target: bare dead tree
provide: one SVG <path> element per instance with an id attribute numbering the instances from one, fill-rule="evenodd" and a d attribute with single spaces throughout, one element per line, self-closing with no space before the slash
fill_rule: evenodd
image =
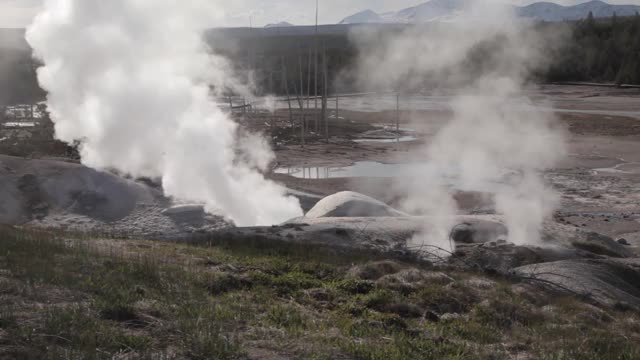
<path id="1" fill-rule="evenodd" d="M 272 71 L 269 71 L 269 90 L 270 94 L 274 94 L 274 70 L 270 70 Z M 265 70 L 269 69 L 269 65 L 267 64 L 267 60 L 265 56 L 263 59 L 263 67 Z"/>
<path id="2" fill-rule="evenodd" d="M 335 118 L 336 122 L 339 122 L 339 95 L 335 89 L 334 87 L 335 96 L 336 106 L 335 114 Z"/>
<path id="3" fill-rule="evenodd" d="M 291 99 L 289 89 L 288 77 L 286 65 L 284 56 L 282 56 L 282 84 L 284 88 L 285 93 L 287 97 L 288 110 L 289 114 L 289 121 L 291 125 L 292 130 L 295 128 L 294 125 L 292 107 Z"/>
<path id="4" fill-rule="evenodd" d="M 400 141 L 400 125 L 399 127 L 400 119 L 400 96 L 399 91 L 396 95 L 396 137 L 398 145 Z"/>
<path id="5" fill-rule="evenodd" d="M 307 109 L 309 113 L 313 113 L 311 111 L 310 105 L 311 93 L 311 84 L 312 62 L 312 49 L 313 48 L 309 47 L 308 52 L 308 56 L 307 61 L 308 59 L 307 72 L 307 99 L 306 97 L 307 103 Z"/>
<path id="6" fill-rule="evenodd" d="M 317 134 L 319 131 L 318 106 L 318 70 L 319 45 L 318 40 L 318 20 L 319 6 L 319 2 L 320 1 L 316 0 L 315 25 L 314 48 L 314 108 L 315 130 Z"/>
<path id="7" fill-rule="evenodd" d="M 305 145 L 305 114 L 304 105 L 302 101 L 303 97 L 304 97 L 303 90 L 304 86 L 303 81 L 303 68 L 302 55 L 301 53 L 299 57 L 300 79 L 300 94 L 301 116 L 301 146 L 304 147 Z"/>
<path id="8" fill-rule="evenodd" d="M 299 109 L 299 113 L 301 113 L 303 109 L 303 101 L 300 96 L 300 92 L 298 91 L 298 87 L 296 82 L 295 80 L 292 82 L 293 86 L 293 92 L 295 95 L 295 99 L 298 104 Z"/>
<path id="9" fill-rule="evenodd" d="M 326 43 L 323 43 L 323 74 L 324 72 L 323 81 L 323 87 L 322 110 L 322 119 L 325 125 L 325 133 L 326 143 L 329 144 L 329 125 L 328 121 L 329 121 L 327 113 L 328 89 L 328 65 L 327 58 Z"/>
<path id="10" fill-rule="evenodd" d="M 246 125 L 247 121 L 247 108 L 246 97 L 243 97 L 242 102 L 242 107 L 243 121 Z"/>

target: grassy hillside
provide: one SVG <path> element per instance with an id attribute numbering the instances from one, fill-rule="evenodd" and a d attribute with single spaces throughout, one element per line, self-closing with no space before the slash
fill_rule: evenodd
<path id="1" fill-rule="evenodd" d="M 498 359 L 512 357 L 536 359 L 636 359 L 640 357 L 640 315 L 596 308 L 573 298 L 561 297 L 529 286 L 485 275 L 380 259 L 370 255 L 288 244 L 262 244 L 250 241 L 232 243 L 213 238 L 208 246 L 193 246 L 151 241 L 122 241 L 2 228 L 0 232 L 0 359 L 99 359 L 103 358 L 274 359 Z"/>

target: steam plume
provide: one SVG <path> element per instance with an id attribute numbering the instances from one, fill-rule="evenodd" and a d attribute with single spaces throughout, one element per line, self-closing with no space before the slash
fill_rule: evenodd
<path id="1" fill-rule="evenodd" d="M 203 0 L 46 0 L 42 11 L 28 30 L 27 39 L 45 65 L 38 72 L 40 85 L 48 92 L 48 103 L 59 139 L 69 143 L 80 139 L 83 164 L 96 168 L 113 168 L 137 176 L 161 176 L 165 194 L 185 201 L 204 202 L 209 211 L 222 213 L 239 225 L 262 225 L 278 223 L 302 214 L 298 201 L 285 195 L 285 189 L 265 179 L 262 174 L 274 156 L 266 143 L 257 137 L 239 137 L 237 125 L 219 109 L 210 97 L 210 88 L 241 87 L 229 76 L 230 68 L 224 59 L 210 54 L 202 39 L 202 30 L 222 15 L 215 2 Z"/>
<path id="2" fill-rule="evenodd" d="M 534 108 L 523 89 L 533 72 L 544 66 L 546 53 L 542 49 L 551 49 L 551 38 L 531 24 L 518 20 L 504 7 L 485 1 L 469 1 L 464 20 L 451 22 L 420 25 L 393 32 L 367 29 L 355 31 L 353 38 L 360 48 L 359 76 L 362 87 L 387 88 L 390 84 L 398 91 L 440 87 L 455 91 L 451 105 L 453 117 L 420 152 L 436 171 L 425 170 L 420 178 L 403 185 L 408 191 L 408 207 L 430 215 L 424 234 L 413 241 L 449 248 L 448 235 L 452 227 L 451 218 L 458 211 L 442 179 L 442 174 L 456 174 L 457 182 L 464 187 L 479 188 L 500 179 L 506 170 L 516 171 L 519 175 L 515 181 L 495 189 L 496 208 L 504 217 L 511 241 L 520 244 L 538 242 L 543 221 L 554 209 L 557 203 L 557 195 L 543 181 L 540 172 L 554 165 L 565 153 L 563 133 L 553 127 L 553 114 Z"/>

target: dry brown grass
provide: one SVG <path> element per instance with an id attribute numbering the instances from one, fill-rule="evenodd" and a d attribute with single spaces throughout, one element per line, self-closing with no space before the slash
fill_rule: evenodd
<path id="1" fill-rule="evenodd" d="M 0 232 L 0 358 L 55 359 L 115 358 L 266 359 L 488 359 L 517 358 L 552 359 L 635 359 L 640 357 L 640 315 L 596 308 L 572 298 L 556 298 L 550 293 L 484 275 L 435 269 L 416 264 L 368 259 L 357 253 L 337 253 L 329 249 L 289 244 L 264 245 L 215 241 L 208 248 L 150 241 L 124 241 L 62 236 L 3 228 Z"/>

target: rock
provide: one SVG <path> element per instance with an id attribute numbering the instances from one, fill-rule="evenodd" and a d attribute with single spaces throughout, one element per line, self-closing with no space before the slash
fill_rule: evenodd
<path id="1" fill-rule="evenodd" d="M 204 216 L 205 213 L 204 206 L 200 205 L 177 205 L 166 209 L 162 211 L 162 214 L 166 216 L 187 216 L 200 215 Z"/>
<path id="2" fill-rule="evenodd" d="M 622 245 L 626 246 L 630 246 L 630 244 L 627 240 L 623 238 L 624 239 L 619 239 L 617 242 Z"/>
<path id="3" fill-rule="evenodd" d="M 453 321 L 462 318 L 463 316 L 457 313 L 447 313 L 440 316 L 440 320 L 443 321 Z"/>
<path id="4" fill-rule="evenodd" d="M 451 238 L 457 243 L 462 243 L 469 244 L 473 243 L 473 232 L 471 228 L 471 224 L 465 223 L 456 226 L 451 233 Z"/>
<path id="5" fill-rule="evenodd" d="M 456 281 L 451 277 L 441 272 L 423 272 L 421 273 L 422 281 L 428 282 L 433 284 L 446 285 L 447 285 Z"/>
<path id="6" fill-rule="evenodd" d="M 161 211 L 166 208 L 168 200 L 159 190 L 120 176 L 112 172 L 94 170 L 73 162 L 44 159 L 29 159 L 0 155 L 0 223 L 11 225 L 25 225 L 36 228 L 63 229 L 73 232 L 87 232 L 125 238 L 152 238 L 156 240 L 179 238 L 198 231 L 211 231 L 230 226 L 223 218 L 210 215 L 182 218 L 164 216 Z"/>
<path id="7" fill-rule="evenodd" d="M 306 215 L 307 218 L 329 218 L 352 217 L 402 217 L 408 215 L 397 210 L 389 206 L 382 202 L 359 193 L 351 192 L 341 192 L 327 197 L 318 202 Z"/>
<path id="8" fill-rule="evenodd" d="M 506 243 L 506 239 L 508 236 L 508 231 L 506 227 L 500 223 L 487 221 L 475 221 L 471 222 L 466 222 L 456 225 L 451 232 L 451 238 L 457 243 L 467 244 L 478 243 L 490 243 L 494 246 L 498 244 L 498 240 L 501 243 Z"/>
<path id="9" fill-rule="evenodd" d="M 453 266 L 461 263 L 467 266 L 472 266 L 490 273 L 496 273 L 507 274 L 513 268 L 522 266 L 550 261 L 555 261 L 568 259 L 577 257 L 575 249 L 566 249 L 562 247 L 555 247 L 515 246 L 508 245 L 496 247 L 483 246 L 476 244 L 471 245 L 459 245 L 456 249 L 456 256 L 451 258 L 449 261 Z"/>
<path id="10" fill-rule="evenodd" d="M 433 322 L 439 322 L 441 317 L 432 311 L 427 311 L 424 316 L 426 320 Z"/>
<path id="11" fill-rule="evenodd" d="M 447 285 L 455 281 L 454 279 L 443 273 L 435 272 L 427 272 L 416 269 L 407 269 L 394 274 L 386 275 L 377 280 L 376 285 L 404 292 L 410 292 L 422 286 L 427 286 L 431 284 Z"/>
<path id="12" fill-rule="evenodd" d="M 630 250 L 626 248 L 620 243 L 615 241 L 611 238 L 594 232 L 589 232 L 584 235 L 575 238 L 571 243 L 572 246 L 581 250 L 590 252 L 594 254 L 620 258 L 625 258 L 633 256 L 633 254 Z"/>
<path id="13" fill-rule="evenodd" d="M 557 290 L 586 297 L 603 305 L 614 307 L 618 304 L 624 302 L 632 309 L 640 309 L 640 259 L 584 259 L 568 260 L 524 266 L 514 269 L 513 273 L 535 284 L 553 287 Z"/>
<path id="14" fill-rule="evenodd" d="M 497 284 L 495 282 L 490 280 L 479 278 L 472 278 L 462 281 L 463 285 L 468 287 L 473 288 L 480 290 L 486 290 L 494 288 Z"/>

